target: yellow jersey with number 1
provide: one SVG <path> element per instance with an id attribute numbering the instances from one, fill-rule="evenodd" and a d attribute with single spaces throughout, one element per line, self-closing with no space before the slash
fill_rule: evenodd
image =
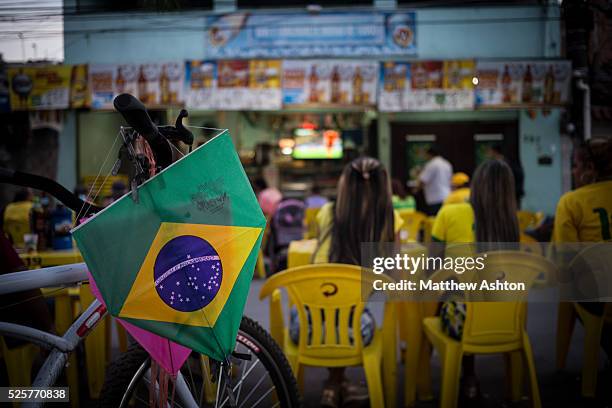
<path id="1" fill-rule="evenodd" d="M 563 195 L 558 204 L 555 217 L 553 236 L 553 241 L 559 243 L 612 241 L 612 181 L 605 181 L 586 185 Z"/>

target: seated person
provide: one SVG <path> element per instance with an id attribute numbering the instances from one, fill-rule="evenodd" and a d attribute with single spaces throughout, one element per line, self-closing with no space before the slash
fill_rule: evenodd
<path id="1" fill-rule="evenodd" d="M 470 179 L 468 175 L 462 172 L 459 172 L 454 174 L 451 180 L 451 192 L 444 201 L 443 205 L 451 204 L 469 202 L 470 192 L 469 183 Z"/>
<path id="2" fill-rule="evenodd" d="M 394 242 L 402 222 L 401 217 L 393 210 L 387 171 L 378 160 L 366 156 L 350 162 L 344 169 L 338 183 L 338 193 L 336 202 L 326 203 L 317 215 L 320 231 L 318 246 L 313 256 L 314 263 L 325 263 L 330 262 L 357 265 L 361 265 L 361 242 Z M 367 389 L 348 383 L 344 376 L 344 368 L 330 368 L 330 374 L 325 386 L 320 406 L 327 407 L 339 407 L 341 399 L 343 404 L 368 400 Z M 375 328 L 375 322 L 367 308 L 361 318 L 361 335 L 365 346 L 371 342 Z M 296 344 L 299 337 L 299 327 L 297 312 L 293 311 L 290 325 L 290 335 Z"/>
<path id="3" fill-rule="evenodd" d="M 13 201 L 6 206 L 3 217 L 3 226 L 10 241 L 15 248 L 24 248 L 24 235 L 30 232 L 30 215 L 33 204 L 33 194 L 31 189 L 27 188 L 23 188 L 16 193 Z"/>
<path id="4" fill-rule="evenodd" d="M 449 244 L 468 244 L 476 242 L 481 244 L 489 244 L 478 250 L 487 250 L 495 247 L 495 243 L 519 242 L 520 234 L 517 215 L 516 195 L 514 191 L 514 181 L 511 168 L 502 160 L 489 160 L 480 165 L 474 174 L 469 202 L 443 206 L 437 216 L 432 229 L 432 240 Z M 463 302 L 450 301 L 443 303 L 440 311 L 443 328 L 448 335 L 458 340 L 462 337 L 466 308 Z M 474 356 L 465 356 L 463 362 L 462 398 L 473 399 L 479 396 L 479 386 L 475 373 Z"/>
<path id="5" fill-rule="evenodd" d="M 263 178 L 259 178 L 254 181 L 253 186 L 257 199 L 262 210 L 264 214 L 268 219 L 272 217 L 276 211 L 279 204 L 282 200 L 282 193 L 277 189 L 273 187 L 269 187 Z"/>
<path id="6" fill-rule="evenodd" d="M 392 179 L 392 191 L 393 193 L 392 198 L 393 208 L 397 210 L 409 210 L 416 211 L 416 203 L 414 198 L 412 195 L 408 194 L 404 185 L 399 179 Z"/>
<path id="7" fill-rule="evenodd" d="M 552 239 L 554 243 L 573 243 L 608 242 L 612 241 L 612 230 L 610 226 L 610 218 L 612 214 L 612 141 L 605 139 L 593 139 L 574 150 L 573 157 L 572 174 L 576 189 L 564 194 L 559 201 L 555 215 Z M 602 331 L 601 344 L 610 360 L 612 358 L 612 325 L 606 323 Z M 602 315 L 605 304 L 600 302 L 582 302 L 581 305 L 592 314 Z"/>
<path id="8" fill-rule="evenodd" d="M 305 199 L 305 204 L 306 208 L 320 208 L 329 201 L 327 198 L 321 195 L 321 189 L 317 184 L 313 184 L 310 191 L 310 195 Z"/>

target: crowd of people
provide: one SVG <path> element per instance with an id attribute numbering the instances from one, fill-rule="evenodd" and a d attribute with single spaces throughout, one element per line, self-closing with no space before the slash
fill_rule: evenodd
<path id="1" fill-rule="evenodd" d="M 517 215 L 524 192 L 523 188 L 524 176 L 521 166 L 506 159 L 497 145 L 490 149 L 489 159 L 478 166 L 471 179 L 466 173 L 452 173 L 452 165 L 433 148 L 428 150 L 428 160 L 419 176 L 418 188 L 423 190 L 427 205 L 425 212 L 434 218 L 431 239 L 445 245 L 460 243 L 518 243 L 521 236 Z M 361 242 L 397 242 L 403 221 L 398 214 L 398 209 L 415 209 L 415 201 L 399 180 L 392 180 L 382 163 L 372 157 L 361 157 L 347 164 L 338 182 L 337 195 L 333 200 L 323 204 L 317 216 L 319 234 L 317 248 L 313 259 L 314 263 L 332 262 L 359 265 L 361 261 Z M 589 141 L 575 147 L 572 162 L 574 190 L 561 196 L 554 219 L 553 242 L 602 242 L 611 240 L 609 218 L 612 213 L 612 141 L 605 139 Z M 352 400 L 359 394 L 359 387 L 348 387 L 342 370 L 330 368 L 330 375 L 323 393 L 321 406 L 334 407 L 342 400 Z M 465 303 L 449 301 L 440 305 L 441 322 L 447 334 L 456 339 L 461 339 L 466 310 Z M 479 398 L 479 388 L 473 357 L 465 357 L 463 364 L 462 398 Z M 373 320 L 366 310 L 362 319 L 362 335 L 365 342 L 372 332 Z M 610 326 L 605 327 L 602 337 L 602 345 L 610 357 L 612 341 Z M 602 314 L 603 303 L 592 302 L 587 305 L 591 312 Z M 481 250 L 495 249 L 495 245 L 484 245 Z M 297 332 L 296 321 L 292 320 L 292 331 Z M 260 201 L 265 197 L 261 192 Z"/>

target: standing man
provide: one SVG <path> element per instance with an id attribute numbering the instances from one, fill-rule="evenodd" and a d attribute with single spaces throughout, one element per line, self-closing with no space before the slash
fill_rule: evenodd
<path id="1" fill-rule="evenodd" d="M 450 192 L 451 179 L 453 171 L 452 166 L 448 161 L 441 156 L 436 148 L 430 147 L 426 153 L 427 162 L 418 177 L 419 183 L 419 187 L 423 190 L 427 207 L 425 213 L 430 216 L 435 216 Z"/>
<path id="2" fill-rule="evenodd" d="M 490 147 L 487 155 L 492 159 L 502 160 L 508 164 L 512 171 L 514 178 L 515 184 L 515 188 L 517 207 L 519 210 L 521 207 L 521 201 L 524 194 L 524 172 L 520 162 L 514 162 L 505 157 L 503 153 L 502 144 L 495 144 Z"/>

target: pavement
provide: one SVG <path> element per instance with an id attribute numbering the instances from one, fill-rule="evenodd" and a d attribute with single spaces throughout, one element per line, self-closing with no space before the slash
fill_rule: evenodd
<path id="1" fill-rule="evenodd" d="M 594 400 L 583 400 L 580 396 L 580 375 L 582 364 L 582 352 L 584 333 L 581 324 L 576 323 L 565 370 L 559 372 L 555 367 L 555 342 L 558 304 L 554 302 L 537 302 L 529 304 L 527 325 L 534 354 L 543 407 L 559 408 L 564 407 L 572 408 L 587 407 L 612 407 L 612 373 L 605 361 L 605 353 L 601 351 L 601 359 L 598 398 Z M 525 386 L 525 397 L 517 403 L 510 403 L 505 398 L 505 368 L 503 356 L 498 355 L 476 357 L 476 370 L 480 383 L 482 398 L 476 406 L 484 408 L 493 407 L 530 407 L 528 383 Z M 310 367 L 305 370 L 305 377 L 303 397 L 305 407 L 318 407 L 324 380 L 327 376 L 327 369 Z M 258 321 L 264 328 L 269 329 L 269 300 L 258 301 L 258 292 L 264 281 L 254 280 L 251 287 L 244 314 Z M 435 396 L 439 394 L 440 378 L 440 365 L 438 357 L 435 353 L 432 357 L 432 382 Z M 366 381 L 361 368 L 350 368 L 346 373 L 352 381 Z M 403 368 L 400 363 L 398 383 L 398 406 L 403 406 Z M 372 310 L 377 322 L 381 323 L 382 303 L 372 303 Z M 415 408 L 438 407 L 436 400 L 428 402 L 419 402 Z"/>

